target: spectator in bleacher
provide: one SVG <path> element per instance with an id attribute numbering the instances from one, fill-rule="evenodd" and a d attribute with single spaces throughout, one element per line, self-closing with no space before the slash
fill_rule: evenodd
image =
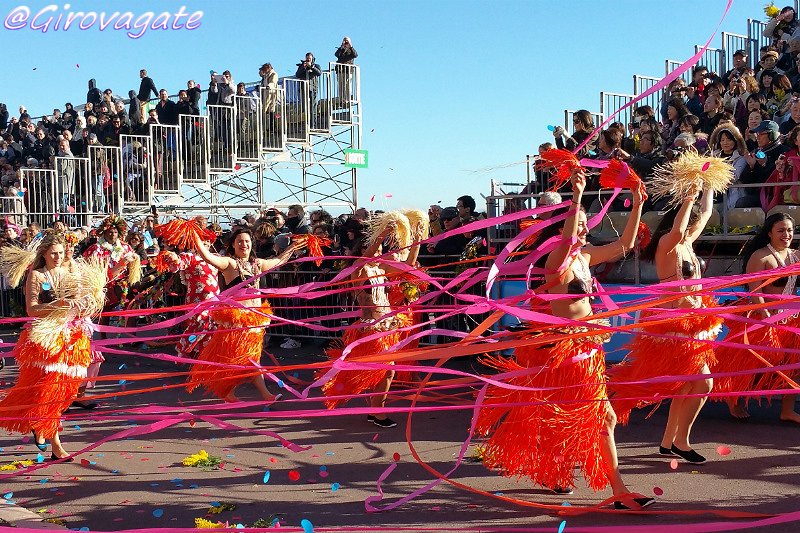
<path id="1" fill-rule="evenodd" d="M 692 73 L 692 82 L 686 88 L 686 93 L 687 99 L 685 103 L 691 113 L 699 116 L 701 113 L 706 94 L 706 87 L 711 84 L 711 79 L 707 66 L 699 65 L 693 68 Z"/>
<path id="2" fill-rule="evenodd" d="M 138 99 L 136 91 L 130 90 L 128 93 L 129 98 L 128 117 L 130 126 L 133 132 L 140 127 L 143 122 L 143 118 L 141 101 Z"/>
<path id="3" fill-rule="evenodd" d="M 96 86 L 96 80 L 93 78 L 88 81 L 88 88 L 86 100 L 86 104 L 98 105 L 104 100 L 100 91 Z"/>
<path id="4" fill-rule="evenodd" d="M 783 135 L 787 134 L 800 124 L 800 99 L 793 98 L 790 101 L 789 115 L 784 122 L 780 123 L 779 132 Z"/>
<path id="5" fill-rule="evenodd" d="M 112 126 L 109 118 L 110 117 L 104 114 L 100 114 L 97 119 L 97 123 L 94 129 L 95 133 L 96 133 L 101 144 L 106 145 L 110 145 L 111 131 Z"/>
<path id="6" fill-rule="evenodd" d="M 647 131 L 641 134 L 639 141 L 639 149 L 634 154 L 630 155 L 623 151 L 620 151 L 621 158 L 627 161 L 631 167 L 642 179 L 646 184 L 652 176 L 654 167 L 663 163 L 664 159 L 659 148 L 659 142 L 660 138 L 655 131 Z"/>
<path id="7" fill-rule="evenodd" d="M 756 79 L 760 82 L 763 75 L 767 72 L 775 72 L 781 74 L 784 72 L 776 68 L 776 64 L 779 57 L 778 52 L 773 49 L 769 49 L 762 53 L 761 59 L 759 63 L 760 68 L 756 74 Z"/>
<path id="8" fill-rule="evenodd" d="M 89 117 L 94 116 L 96 119 L 97 113 L 94 108 L 94 104 L 90 102 L 88 102 L 84 105 L 83 118 L 88 122 Z"/>
<path id="9" fill-rule="evenodd" d="M 268 133 L 274 134 L 274 124 L 277 99 L 278 75 L 270 63 L 264 63 L 259 70 L 261 81 L 259 87 L 262 105 L 262 112 L 266 114 L 267 120 Z"/>
<path id="10" fill-rule="evenodd" d="M 361 222 L 366 222 L 369 218 L 369 211 L 365 208 L 361 207 L 361 208 L 356 209 L 354 213 L 352 218 L 353 218 Z"/>
<path id="11" fill-rule="evenodd" d="M 785 75 L 780 74 L 773 70 L 768 70 L 763 72 L 761 79 L 761 91 L 766 99 L 765 108 L 770 115 L 779 115 L 788 110 L 787 104 L 791 96 L 791 83 Z"/>
<path id="12" fill-rule="evenodd" d="M 765 184 L 775 168 L 775 163 L 780 155 L 788 151 L 788 147 L 777 142 L 780 136 L 778 124 L 770 120 L 765 120 L 750 132 L 756 134 L 757 148 L 756 153 L 751 152 L 743 155 L 748 165 L 744 170 L 741 177 L 741 182 L 747 184 Z M 736 207 L 757 207 L 761 206 L 760 197 L 760 189 L 756 187 L 744 189 L 745 195 L 737 201 Z"/>
<path id="13" fill-rule="evenodd" d="M 56 151 L 53 141 L 43 129 L 40 128 L 36 130 L 36 139 L 32 148 L 31 156 L 38 160 L 43 168 L 47 167 L 52 169 L 52 159 L 55 155 Z"/>
<path id="14" fill-rule="evenodd" d="M 129 128 L 131 124 L 127 113 L 125 110 L 125 106 L 122 100 L 117 100 L 114 104 L 114 112 L 112 117 L 118 117 L 123 125 Z"/>
<path id="15" fill-rule="evenodd" d="M 73 139 L 82 139 L 83 137 L 82 133 L 85 128 L 86 130 L 86 119 L 82 116 L 78 116 L 76 119 L 76 124 L 73 133 Z"/>
<path id="16" fill-rule="evenodd" d="M 722 98 L 717 94 L 709 94 L 706 98 L 703 108 L 703 112 L 699 120 L 699 129 L 707 135 L 711 134 L 719 124 L 721 120 L 728 120 L 724 113 L 724 104 Z"/>
<path id="17" fill-rule="evenodd" d="M 119 98 L 114 96 L 113 92 L 109 87 L 103 91 L 103 101 L 101 105 L 104 103 L 108 111 L 107 112 L 109 115 L 113 109 L 113 105 L 114 101 Z"/>
<path id="18" fill-rule="evenodd" d="M 189 93 L 185 90 L 180 90 L 178 94 L 179 101 L 176 108 L 178 115 L 189 115 L 196 116 L 200 114 L 200 112 L 196 104 L 189 97 Z"/>
<path id="19" fill-rule="evenodd" d="M 685 116 L 690 114 L 689 110 L 686 106 L 681 98 L 673 98 L 669 103 L 667 109 L 667 119 L 664 123 L 661 133 L 664 149 L 671 147 L 680 132 L 680 120 Z"/>
<path id="20" fill-rule="evenodd" d="M 731 79 L 728 87 L 723 96 L 723 105 L 725 112 L 730 113 L 733 117 L 738 126 L 746 122 L 747 115 L 746 100 L 749 95 L 746 78 L 738 74 L 738 71 Z M 749 78 L 755 82 L 755 78 Z"/>
<path id="21" fill-rule="evenodd" d="M 588 110 L 578 110 L 573 115 L 573 133 L 570 137 L 565 130 L 560 126 L 555 127 L 553 133 L 555 139 L 557 148 L 572 151 L 586 140 L 595 128 L 592 115 Z M 594 150 L 596 139 L 592 139 L 576 154 L 579 158 L 587 156 L 589 151 Z"/>
<path id="22" fill-rule="evenodd" d="M 187 80 L 187 94 L 191 102 L 199 109 L 199 105 L 202 93 L 201 89 L 196 85 L 195 80 Z"/>
<path id="23" fill-rule="evenodd" d="M 0 131 L 7 129 L 9 118 L 9 113 L 7 107 L 5 103 L 0 103 Z"/>
<path id="24" fill-rule="evenodd" d="M 778 157 L 775 164 L 775 169 L 766 182 L 770 185 L 762 188 L 761 193 L 761 205 L 766 214 L 777 205 L 789 204 L 800 205 L 800 185 L 781 185 L 787 183 L 800 181 L 800 126 L 796 126 L 789 133 L 784 142 L 789 149 L 786 153 Z"/>
<path id="25" fill-rule="evenodd" d="M 130 135 L 130 128 L 125 124 L 123 124 L 119 116 L 115 116 L 111 119 L 110 126 L 107 131 L 107 136 L 103 144 L 107 146 L 120 146 L 120 135 Z"/>
<path id="26" fill-rule="evenodd" d="M 771 39 L 773 46 L 777 46 L 779 42 L 787 42 L 798 27 L 798 22 L 795 10 L 792 6 L 785 6 L 780 13 L 769 21 L 764 28 L 762 34 L 763 36 Z"/>
<path id="27" fill-rule="evenodd" d="M 212 93 L 217 99 L 217 105 L 233 105 L 233 97 L 236 92 L 236 85 L 229 70 L 225 70 L 220 81 L 218 83 L 216 73 L 212 74 L 209 90 L 209 98 Z"/>
<path id="28" fill-rule="evenodd" d="M 308 81 L 308 86 L 310 103 L 313 109 L 314 104 L 316 101 L 318 89 L 318 79 L 321 75 L 321 68 L 315 61 L 314 55 L 310 52 L 308 52 L 303 61 L 297 64 L 297 69 L 295 75 L 296 78 Z"/>
<path id="29" fill-rule="evenodd" d="M 655 116 L 655 112 L 650 105 L 636 107 L 633 112 L 632 121 L 628 126 L 628 136 L 623 138 L 622 149 L 631 154 L 637 150 L 640 137 L 640 127 L 642 120 Z"/>
<path id="30" fill-rule="evenodd" d="M 747 73 L 750 69 L 747 62 L 748 58 L 748 53 L 744 50 L 741 49 L 734 52 L 733 57 L 733 67 L 722 75 L 721 78 L 722 83 L 729 86 L 733 78 L 740 77 Z"/>
<path id="31" fill-rule="evenodd" d="M 9 143 L 3 138 L 0 142 L 0 159 L 5 159 L 6 163 L 13 164 L 17 157 L 16 153 Z"/>
<path id="32" fill-rule="evenodd" d="M 780 69 L 792 79 L 793 85 L 796 80 L 798 72 L 797 68 L 798 62 L 798 54 L 800 54 L 800 36 L 796 36 L 789 39 L 786 51 L 782 54 L 781 54 L 776 64 L 776 68 Z"/>
<path id="33" fill-rule="evenodd" d="M 428 244 L 427 249 L 428 253 L 437 255 L 458 256 L 462 253 L 469 239 L 462 234 L 456 234 L 447 237 L 440 241 L 434 244 Z M 440 215 L 443 232 L 451 231 L 458 228 L 462 225 L 457 207 L 448 207 L 443 209 Z M 437 261 L 439 263 L 444 263 L 449 261 L 445 259 Z"/>
<path id="34" fill-rule="evenodd" d="M 741 183 L 741 176 L 747 166 L 744 154 L 748 153 L 744 140 L 740 132 L 731 121 L 725 121 L 720 123 L 710 136 L 709 144 L 712 155 L 726 159 L 734 168 L 734 179 L 727 193 L 727 208 L 734 208 L 741 197 L 745 196 L 745 189 L 734 186 Z M 721 194 L 719 198 L 715 198 L 715 203 L 721 203 Z"/>
<path id="35" fill-rule="evenodd" d="M 155 99 L 159 94 L 154 82 L 147 74 L 146 69 L 141 69 L 139 73 L 140 79 L 140 85 L 138 93 L 136 95 L 140 108 L 139 116 L 143 117 L 146 113 L 145 109 L 151 93 Z"/>
<path id="36" fill-rule="evenodd" d="M 159 124 L 176 125 L 178 122 L 178 116 L 177 105 L 169 99 L 168 93 L 165 89 L 161 89 L 158 94 L 159 100 L 155 107 L 158 117 Z"/>

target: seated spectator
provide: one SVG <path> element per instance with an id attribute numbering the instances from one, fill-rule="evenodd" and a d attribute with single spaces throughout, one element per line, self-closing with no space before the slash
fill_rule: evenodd
<path id="1" fill-rule="evenodd" d="M 661 132 L 662 144 L 666 149 L 673 145 L 675 139 L 680 132 L 680 119 L 690 114 L 689 110 L 680 98 L 673 98 L 669 103 L 667 110 L 667 118 Z"/>
<path id="2" fill-rule="evenodd" d="M 753 152 L 757 151 L 758 144 L 756 135 L 753 131 L 753 129 L 760 125 L 764 120 L 770 120 L 769 116 L 765 111 L 759 110 L 754 110 L 748 116 L 748 121 L 747 126 L 743 134 L 748 152 Z"/>
<path id="3" fill-rule="evenodd" d="M 125 106 L 123 100 L 117 100 L 114 104 L 114 112 L 112 117 L 118 117 L 123 125 L 130 128 L 130 121 L 127 113 L 125 110 Z"/>
<path id="4" fill-rule="evenodd" d="M 717 94 L 709 94 L 706 98 L 703 108 L 703 112 L 699 120 L 698 127 L 706 136 L 710 135 L 719 124 L 721 120 L 728 120 L 723 111 L 724 107 L 722 98 Z"/>
<path id="5" fill-rule="evenodd" d="M 782 135 L 786 135 L 797 126 L 800 125 L 800 99 L 790 99 L 789 115 L 780 125 L 779 130 Z"/>
<path id="6" fill-rule="evenodd" d="M 692 75 L 692 81 L 688 86 L 686 90 L 687 99 L 686 106 L 692 114 L 699 116 L 702 112 L 703 105 L 705 101 L 707 87 L 711 84 L 712 80 L 707 67 L 702 65 L 698 65 L 693 68 Z"/>
<path id="7" fill-rule="evenodd" d="M 744 50 L 741 49 L 734 52 L 733 57 L 733 68 L 724 73 L 721 77 L 721 81 L 726 87 L 730 85 L 731 81 L 736 78 L 740 78 L 747 73 L 750 69 L 748 65 L 748 53 Z"/>
<path id="8" fill-rule="evenodd" d="M 573 151 L 586 140 L 595 128 L 592 115 L 588 110 L 578 110 L 573 115 L 573 132 L 572 136 L 568 136 L 566 131 L 560 126 L 555 127 L 553 133 L 555 139 L 557 148 Z M 594 148 L 595 139 L 592 139 L 576 154 L 579 158 L 584 157 Z"/>
<path id="9" fill-rule="evenodd" d="M 800 79 L 798 75 L 798 57 L 800 54 L 800 36 L 795 36 L 789 40 L 787 49 L 780 57 L 775 67 L 783 71 L 789 77 L 794 86 Z"/>
<path id="10" fill-rule="evenodd" d="M 777 206 L 787 204 L 800 205 L 800 185 L 787 185 L 792 182 L 800 182 L 800 126 L 796 126 L 789 133 L 784 142 L 789 151 L 779 156 L 776 161 L 774 170 L 767 181 L 768 186 L 761 188 L 761 205 L 765 213 Z"/>
<path id="11" fill-rule="evenodd" d="M 756 79 L 750 76 L 741 76 L 737 73 L 733 75 L 728 88 L 723 95 L 723 103 L 724 111 L 732 116 L 738 126 L 746 122 L 747 114 L 746 100 L 750 93 L 748 89 L 748 82 L 745 78 L 749 78 L 754 84 Z"/>
<path id="12" fill-rule="evenodd" d="M 791 97 L 791 84 L 787 76 L 775 73 L 774 76 L 769 71 L 765 71 L 762 77 L 762 92 L 766 98 L 766 106 L 767 112 L 771 115 L 776 116 L 776 122 L 781 116 L 787 112 Z"/>
<path id="13" fill-rule="evenodd" d="M 773 77 L 778 74 L 783 74 L 784 72 L 776 67 L 779 56 L 778 52 L 773 49 L 768 49 L 762 53 L 760 62 L 759 63 L 760 70 L 757 71 L 756 78 L 760 83 L 762 77 L 768 72 L 772 73 Z"/>
<path id="14" fill-rule="evenodd" d="M 749 153 L 744 155 L 747 165 L 740 178 L 743 184 L 765 184 L 775 168 L 775 164 L 779 156 L 787 152 L 789 148 L 777 142 L 780 136 L 778 124 L 770 120 L 766 120 L 750 131 L 756 134 L 758 150 L 754 153 Z M 756 187 L 744 189 L 745 195 L 737 201 L 736 207 L 761 207 L 760 189 Z"/>
<path id="15" fill-rule="evenodd" d="M 736 187 L 734 185 L 741 183 L 741 177 L 747 164 L 744 158 L 744 154 L 748 153 L 743 137 L 739 131 L 731 121 L 723 121 L 712 133 L 709 142 L 712 155 L 726 159 L 734 168 L 734 179 L 727 193 L 727 204 L 728 208 L 732 208 L 736 206 L 737 201 L 744 196 L 744 189 Z M 716 198 L 714 203 L 720 203 L 722 200 L 721 194 L 718 202 Z"/>

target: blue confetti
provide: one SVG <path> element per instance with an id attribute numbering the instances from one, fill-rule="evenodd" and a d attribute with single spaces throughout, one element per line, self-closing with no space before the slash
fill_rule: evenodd
<path id="1" fill-rule="evenodd" d="M 314 529 L 313 524 L 307 519 L 302 519 L 300 524 L 303 529 L 304 533 L 313 533 Z"/>
<path id="2" fill-rule="evenodd" d="M 193 489 L 199 488 L 199 485 L 195 484 L 193 484 L 188 488 Z"/>
<path id="3" fill-rule="evenodd" d="M 299 376 L 299 372 L 295 372 L 293 374 L 292 372 L 292 376 L 295 378 L 298 378 Z"/>
<path id="4" fill-rule="evenodd" d="M 320 471 L 327 471 L 327 466 L 323 466 L 325 465 L 319 467 Z"/>
<path id="5" fill-rule="evenodd" d="M 126 364 L 125 363 L 121 364 L 118 368 L 118 370 L 122 370 L 126 368 Z"/>
<path id="6" fill-rule="evenodd" d="M 4 493 L 3 498 L 7 500 L 11 500 L 13 497 L 14 492 L 9 492 L 5 494 Z"/>
<path id="7" fill-rule="evenodd" d="M 547 130 L 553 132 L 555 129 L 556 128 L 552 125 L 548 125 L 547 128 Z"/>
<path id="8" fill-rule="evenodd" d="M 36 462 L 39 463 L 43 463 L 45 459 L 43 455 L 41 454 L 37 454 L 37 457 Z"/>
<path id="9" fill-rule="evenodd" d="M 588 155 L 592 156 L 596 156 L 598 152 L 591 150 L 589 152 L 588 150 Z"/>
<path id="10" fill-rule="evenodd" d="M 755 157 L 758 159 L 763 159 L 767 156 L 766 155 L 763 151 L 760 150 L 755 153 Z"/>
<path id="11" fill-rule="evenodd" d="M 562 521 L 559 526 L 558 531 L 557 533 L 563 533 L 564 530 L 566 526 L 566 521 Z"/>
<path id="12" fill-rule="evenodd" d="M 48 478 L 44 478 L 38 481 L 42 484 L 43 484 L 47 483 L 49 480 Z"/>
<path id="13" fill-rule="evenodd" d="M 226 454 L 226 457 L 229 458 L 233 458 L 236 456 L 233 454 Z"/>
<path id="14" fill-rule="evenodd" d="M 279 519 L 277 517 L 272 519 L 271 527 L 275 527 L 279 522 Z"/>
<path id="15" fill-rule="evenodd" d="M 197 336 L 195 335 L 191 335 L 188 337 L 188 341 L 191 343 L 194 343 L 197 338 Z"/>
<path id="16" fill-rule="evenodd" d="M 171 480 L 170 481 L 170 482 L 175 483 L 181 483 L 183 480 L 180 478 L 175 478 Z"/>
<path id="17" fill-rule="evenodd" d="M 126 384 L 126 380 L 122 379 L 124 380 L 119 380 L 119 385 L 123 385 Z"/>
<path id="18" fill-rule="evenodd" d="M 150 483 L 150 486 L 153 487 L 159 486 L 159 483 Z"/>
<path id="19" fill-rule="evenodd" d="M 154 509 L 152 513 L 154 517 L 158 518 L 162 517 L 164 513 L 163 509 Z"/>
<path id="20" fill-rule="evenodd" d="M 220 507 L 221 503 L 217 501 L 213 501 L 209 504 L 213 507 Z"/>
<path id="21" fill-rule="evenodd" d="M 41 287 L 42 289 L 46 291 L 51 289 L 52 287 L 50 283 L 48 282 L 44 282 Z"/>
<path id="22" fill-rule="evenodd" d="M 340 487 L 341 486 L 340 483 L 336 482 L 331 485 L 331 490 L 332 492 L 336 492 Z"/>
<path id="23" fill-rule="evenodd" d="M 97 457 L 104 457 L 105 454 L 103 453 L 98 453 Z"/>
<path id="24" fill-rule="evenodd" d="M 87 527 L 86 526 L 79 528 L 78 531 L 82 531 L 84 532 L 89 531 L 91 530 Z"/>
<path id="25" fill-rule="evenodd" d="M 562 506 L 566 506 L 568 507 L 572 505 L 568 502 L 564 502 L 563 501 Z"/>
<path id="26" fill-rule="evenodd" d="M 75 425 L 73 426 L 75 430 L 81 430 L 81 427 L 79 425 Z"/>
<path id="27" fill-rule="evenodd" d="M 244 529 L 245 526 L 243 524 L 239 523 L 240 524 L 236 524 L 235 528 L 238 529 Z"/>
<path id="28" fill-rule="evenodd" d="M 264 474 L 263 479 L 263 483 L 265 483 L 265 484 L 269 481 L 270 477 L 270 472 L 268 469 Z"/>
<path id="29" fill-rule="evenodd" d="M 331 451 L 327 452 L 326 453 L 327 456 L 331 456 L 335 455 L 335 452 L 329 452 Z"/>
<path id="30" fill-rule="evenodd" d="M 284 388 L 285 386 L 283 380 L 279 380 L 277 383 L 279 388 Z"/>
<path id="31" fill-rule="evenodd" d="M 111 473 L 113 474 L 117 474 L 120 472 L 117 470 L 112 470 Z"/>

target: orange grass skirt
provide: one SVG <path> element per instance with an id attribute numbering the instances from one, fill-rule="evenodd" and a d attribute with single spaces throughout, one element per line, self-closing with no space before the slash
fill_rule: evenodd
<path id="1" fill-rule="evenodd" d="M 44 439 L 52 439 L 58 431 L 61 415 L 77 397 L 79 388 L 86 376 L 86 369 L 91 361 L 90 332 L 84 323 L 76 322 L 56 337 L 52 345 L 43 346 L 30 340 L 28 328 L 22 331 L 12 353 L 19 366 L 19 379 L 0 402 L 0 428 L 25 434 L 34 431 Z"/>
<path id="2" fill-rule="evenodd" d="M 723 319 L 713 314 L 698 314 L 688 313 L 682 317 L 648 325 L 644 313 L 640 331 L 627 346 L 629 353 L 624 361 L 609 371 L 611 399 L 619 423 L 626 424 L 633 409 L 653 404 L 657 407 L 664 398 L 679 393 L 686 382 L 677 377 L 676 381 L 641 384 L 630 384 L 621 382 L 637 381 L 666 376 L 698 375 L 706 364 L 711 368 L 716 362 L 713 347 L 709 341 L 713 341 L 721 329 Z M 703 296 L 703 308 L 714 306 L 713 298 Z M 666 338 L 653 336 L 653 334 L 670 336 Z M 645 397 L 641 400 L 631 399 Z"/>
<path id="3" fill-rule="evenodd" d="M 192 366 L 187 381 L 186 389 L 190 392 L 201 386 L 221 399 L 228 397 L 238 385 L 253 377 L 242 377 L 243 369 L 219 366 L 203 365 L 203 361 L 239 366 L 252 366 L 251 360 L 260 361 L 263 347 L 263 339 L 266 327 L 270 322 L 270 318 L 263 315 L 272 313 L 269 303 L 265 300 L 259 308 L 248 309 L 234 306 L 228 306 L 210 311 L 210 316 L 218 329 L 231 329 L 235 331 L 213 331 L 197 357 L 198 363 Z"/>
<path id="4" fill-rule="evenodd" d="M 375 388 L 393 370 L 387 369 L 377 369 L 373 370 L 341 370 L 322 386 L 323 394 L 327 396 L 348 396 L 357 395 Z M 400 341 L 400 332 L 396 329 L 408 325 L 409 317 L 403 314 L 397 314 L 394 326 L 377 338 L 354 347 L 349 353 L 346 360 L 352 362 L 370 358 L 375 355 L 385 352 Z M 377 332 L 374 325 L 364 323 L 364 327 L 349 329 L 344 332 L 341 341 L 342 345 L 325 351 L 326 355 L 332 360 L 340 358 L 343 352 L 343 348 L 364 337 Z M 328 409 L 332 409 L 347 402 L 349 398 L 326 399 L 325 404 Z"/>
<path id="5" fill-rule="evenodd" d="M 604 351 L 601 343 L 586 339 L 569 339 L 543 346 L 523 346 L 516 349 L 515 360 L 499 357 L 487 358 L 485 362 L 503 372 L 546 366 L 537 372 L 507 379 L 510 385 L 551 389 L 539 391 L 512 390 L 490 385 L 478 416 L 476 432 L 489 437 L 483 447 L 483 461 L 486 466 L 498 469 L 505 476 L 529 477 L 536 484 L 550 488 L 575 486 L 574 468 L 580 465 L 588 485 L 595 491 L 604 489 L 608 483 L 606 467 L 600 453 L 608 406 L 606 388 Z M 525 405 L 497 405 L 520 403 Z"/>
<path id="6" fill-rule="evenodd" d="M 754 326 L 740 321 L 734 321 L 728 325 L 729 330 L 725 338 L 726 341 L 749 345 L 751 349 L 722 346 L 715 349 L 717 362 L 710 367 L 712 373 L 718 373 L 744 371 L 763 368 L 767 366 L 752 353 L 753 351 L 774 365 L 781 365 L 785 356 L 777 351 L 758 349 L 762 348 L 777 348 L 781 346 L 777 328 L 765 325 L 754 330 Z M 715 391 L 724 393 L 741 392 L 743 396 L 752 396 L 748 392 L 760 390 L 765 390 L 764 386 L 769 380 L 769 374 L 753 374 L 747 374 L 714 378 L 714 387 Z M 713 399 L 719 401 L 727 400 L 727 396 Z M 742 334 L 747 326 L 747 338 Z"/>

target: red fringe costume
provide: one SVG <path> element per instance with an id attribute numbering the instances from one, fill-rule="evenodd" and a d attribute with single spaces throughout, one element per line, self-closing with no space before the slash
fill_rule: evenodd
<path id="1" fill-rule="evenodd" d="M 19 366 L 19 379 L 0 403 L 0 427 L 23 434 L 35 431 L 38 436 L 47 439 L 53 439 L 58 431 L 61 415 L 77 397 L 79 387 L 87 374 L 87 369 L 92 359 L 90 348 L 91 328 L 88 320 L 79 319 L 71 322 L 47 345 L 37 343 L 30 339 L 30 326 L 26 326 L 18 338 L 13 354 Z"/>
<path id="2" fill-rule="evenodd" d="M 692 309 L 685 309 L 687 314 L 679 318 L 672 318 L 665 322 L 648 325 L 643 312 L 640 331 L 628 345 L 629 353 L 625 360 L 610 371 L 610 388 L 612 392 L 612 404 L 620 424 L 627 424 L 631 410 L 653 404 L 657 407 L 664 398 L 677 394 L 684 385 L 685 381 L 639 384 L 630 384 L 621 382 L 637 381 L 664 376 L 698 375 L 704 365 L 713 366 L 716 362 L 712 345 L 706 341 L 713 341 L 721 330 L 723 321 L 721 317 L 711 314 L 694 314 Z M 702 296 L 702 308 L 714 307 L 716 303 L 711 296 Z M 653 336 L 653 334 L 669 336 L 666 338 Z M 646 400 L 626 399 L 648 397 Z"/>
<path id="3" fill-rule="evenodd" d="M 344 332 L 342 339 L 342 345 L 347 346 L 360 339 L 379 331 L 384 333 L 380 338 L 356 346 L 348 355 L 346 361 L 355 362 L 385 352 L 401 340 L 398 328 L 410 325 L 410 317 L 405 314 L 399 314 L 391 319 L 381 321 L 376 324 L 363 321 L 356 322 L 362 327 L 349 329 Z M 356 370 L 340 371 L 329 380 L 321 389 L 326 396 L 357 395 L 375 388 L 385 377 L 389 370 L 383 369 L 374 370 Z M 332 361 L 342 357 L 343 346 L 327 349 L 325 353 Z M 327 400 L 324 403 L 329 410 L 347 402 L 348 398 Z"/>
<path id="4" fill-rule="evenodd" d="M 241 366 L 252 366 L 251 360 L 260 361 L 262 351 L 265 328 L 270 322 L 270 318 L 261 314 L 272 314 L 270 304 L 265 299 L 260 308 L 250 309 L 232 306 L 228 306 L 210 311 L 211 318 L 219 329 L 235 331 L 214 331 L 198 356 L 198 364 L 193 365 L 190 371 L 186 388 L 190 392 L 201 386 L 223 400 L 230 395 L 237 385 L 249 379 L 241 376 L 244 370 L 237 368 L 229 368 L 218 366 L 202 365 L 203 361 Z"/>
<path id="5" fill-rule="evenodd" d="M 797 350 L 800 349 L 800 335 L 785 328 L 800 328 L 800 315 L 793 315 L 779 322 L 776 331 L 779 346 L 785 349 Z M 790 388 L 785 379 L 774 372 L 770 372 L 761 376 L 759 385 L 761 389 L 766 390 L 786 389 Z M 777 365 L 794 364 L 800 362 L 800 356 L 796 353 L 784 353 L 782 357 L 773 364 Z M 800 370 L 788 370 L 783 372 L 796 381 L 800 375 Z M 768 360 L 773 361 L 769 357 Z"/>
<path id="6" fill-rule="evenodd" d="M 545 366 L 541 370 L 505 380 L 511 385 L 549 389 L 538 391 L 522 391 L 489 386 L 477 421 L 476 432 L 489 437 L 484 446 L 483 461 L 489 468 L 497 468 L 506 476 L 528 476 L 534 483 L 547 487 L 574 487 L 574 468 L 580 465 L 588 485 L 595 491 L 604 489 L 608 484 L 606 469 L 600 453 L 607 403 L 604 351 L 601 344 L 610 338 L 607 334 L 561 340 L 552 344 L 520 347 L 515 350 L 515 360 L 499 357 L 489 358 L 486 362 L 504 373 Z M 570 328 L 569 334 L 585 335 L 586 328 Z"/>

